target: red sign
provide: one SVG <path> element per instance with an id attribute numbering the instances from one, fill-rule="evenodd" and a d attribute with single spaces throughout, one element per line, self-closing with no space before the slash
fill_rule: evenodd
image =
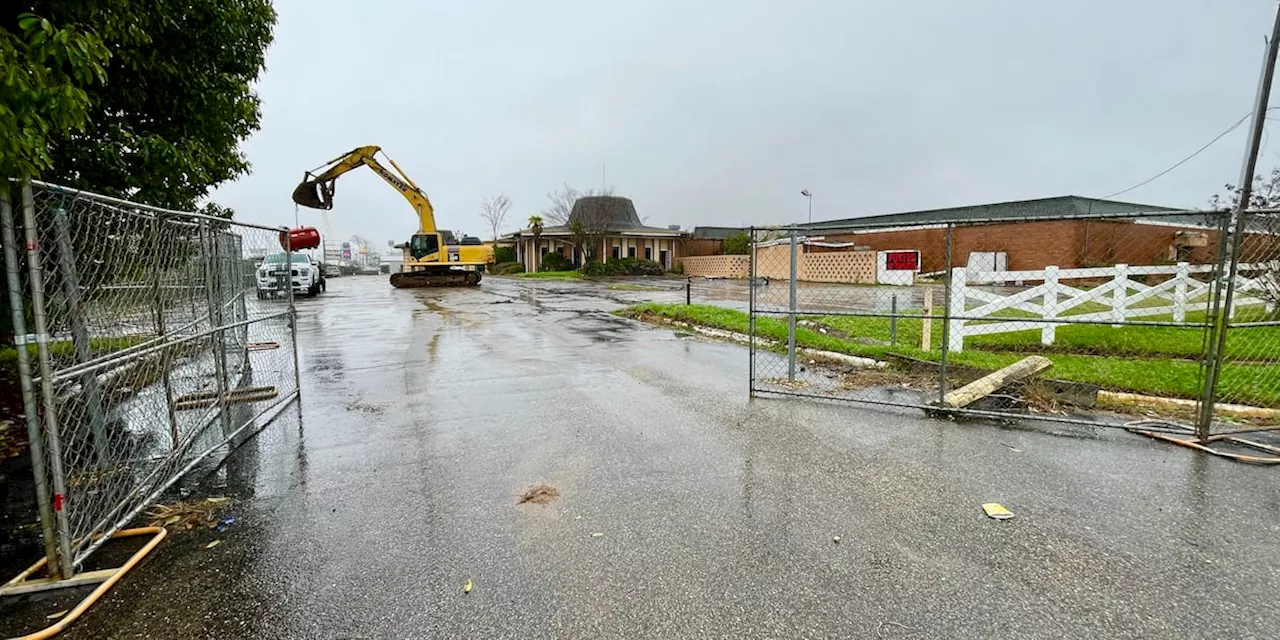
<path id="1" fill-rule="evenodd" d="M 886 263 L 885 270 L 900 270 L 915 271 L 919 270 L 919 253 L 916 251 L 893 251 L 885 253 Z"/>

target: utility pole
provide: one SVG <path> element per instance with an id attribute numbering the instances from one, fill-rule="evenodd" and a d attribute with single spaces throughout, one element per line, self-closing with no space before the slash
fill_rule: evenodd
<path id="1" fill-rule="evenodd" d="M 1226 237 L 1221 238 L 1223 248 L 1221 261 L 1216 275 L 1221 275 L 1211 311 L 1213 323 L 1197 429 L 1197 436 L 1201 441 L 1209 438 L 1212 422 L 1218 381 L 1221 370 L 1239 261 L 1240 246 L 1251 198 L 1257 163 L 1280 42 L 1280 6 L 1278 6 L 1262 67 L 1251 122 L 1250 134 L 1241 170 L 1239 199 L 1230 216 Z"/>

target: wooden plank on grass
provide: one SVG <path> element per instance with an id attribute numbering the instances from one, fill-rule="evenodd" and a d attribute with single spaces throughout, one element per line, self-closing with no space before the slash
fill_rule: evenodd
<path id="1" fill-rule="evenodd" d="M 959 408 L 967 406 L 1015 381 L 1026 379 L 1052 367 L 1052 362 L 1046 358 L 1032 355 L 989 374 L 944 396 L 943 405 L 952 408 Z"/>

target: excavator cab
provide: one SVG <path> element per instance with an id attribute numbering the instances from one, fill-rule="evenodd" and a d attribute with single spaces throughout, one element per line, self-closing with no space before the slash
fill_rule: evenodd
<path id="1" fill-rule="evenodd" d="M 315 209 L 329 210 L 333 209 L 333 200 L 335 180 L 322 181 L 314 179 L 309 172 L 300 184 L 294 190 L 292 196 L 293 201 L 299 205 Z"/>
<path id="2" fill-rule="evenodd" d="M 420 233 L 412 236 L 410 243 L 410 252 L 414 260 L 421 260 L 430 255 L 439 253 L 441 250 L 441 239 L 440 234 L 432 233 Z"/>

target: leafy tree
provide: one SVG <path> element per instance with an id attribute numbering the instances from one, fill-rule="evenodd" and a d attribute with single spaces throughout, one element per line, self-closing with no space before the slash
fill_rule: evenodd
<path id="1" fill-rule="evenodd" d="M 213 187 L 247 173 L 249 164 L 237 147 L 241 141 L 260 128 L 260 101 L 252 86 L 262 71 L 276 16 L 269 0 L 19 0 L 54 24 L 76 25 L 92 34 L 113 53 L 105 65 L 105 81 L 89 82 L 83 72 L 74 86 L 86 95 L 87 123 L 82 127 L 54 127 L 49 130 L 49 161 L 43 179 L 174 209 L 194 209 Z"/>
<path id="2" fill-rule="evenodd" d="M 540 239 L 544 226 L 544 221 L 542 217 L 538 215 L 529 216 L 528 223 L 529 227 L 534 238 L 533 260 L 531 262 L 533 270 L 537 270 L 538 262 L 540 255 Z"/>
<path id="3" fill-rule="evenodd" d="M 721 253 L 725 255 L 745 255 L 750 253 L 751 241 L 747 233 L 736 233 L 726 237 L 723 242 Z"/>
<path id="4" fill-rule="evenodd" d="M 66 132 L 83 130 L 90 117 L 91 101 L 87 88 L 105 80 L 105 69 L 110 55 L 107 47 L 98 35 L 73 21 L 60 21 L 23 10 L 0 16 L 0 179 L 37 176 L 52 165 L 50 145 L 53 138 Z M 0 182 L 0 189 L 8 189 L 8 182 Z"/>

